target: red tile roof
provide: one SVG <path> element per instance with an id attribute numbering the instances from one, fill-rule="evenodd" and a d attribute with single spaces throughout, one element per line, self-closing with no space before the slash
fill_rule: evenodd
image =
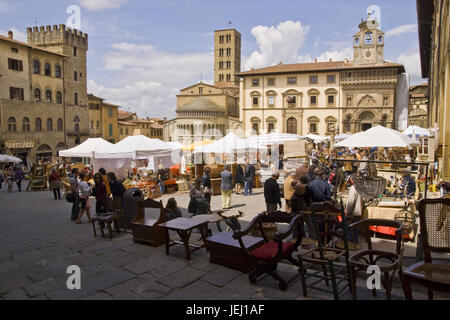
<path id="1" fill-rule="evenodd" d="M 375 64 L 361 65 L 355 64 L 350 61 L 331 61 L 327 62 L 315 62 L 309 63 L 287 64 L 280 64 L 273 66 L 246 71 L 235 74 L 239 76 L 256 75 L 271 74 L 290 73 L 309 72 L 320 71 L 343 70 L 359 69 L 382 68 L 386 68 L 393 67 L 398 68 L 402 71 L 404 71 L 404 66 L 400 64 L 389 62 L 385 62 L 382 64 Z"/>

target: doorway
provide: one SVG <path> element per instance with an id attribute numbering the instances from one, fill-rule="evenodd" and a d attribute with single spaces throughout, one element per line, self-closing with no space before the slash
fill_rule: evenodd
<path id="1" fill-rule="evenodd" d="M 372 124 L 370 123 L 362 123 L 361 126 L 362 131 L 365 131 L 371 128 L 372 128 Z"/>

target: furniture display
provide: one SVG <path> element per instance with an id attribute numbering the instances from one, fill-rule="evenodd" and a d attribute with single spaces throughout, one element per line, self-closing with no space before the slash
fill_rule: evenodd
<path id="1" fill-rule="evenodd" d="M 403 228 L 401 222 L 393 220 L 381 219 L 364 219 L 350 225 L 350 229 L 358 229 L 362 234 L 367 244 L 368 248 L 367 250 L 363 250 L 350 256 L 349 261 L 350 281 L 351 285 L 350 287 L 353 299 L 357 300 L 356 286 L 357 272 L 362 271 L 367 272 L 367 267 L 375 265 L 379 267 L 382 278 L 382 282 L 386 292 L 386 298 L 390 301 L 391 295 L 392 283 L 396 273 L 398 272 L 401 278 L 402 268 L 401 263 L 402 257 L 403 235 Z M 396 252 L 391 252 L 373 249 L 371 238 L 371 226 L 377 226 L 396 228 Z M 376 287 L 372 291 L 373 296 L 376 296 Z"/>
<path id="2" fill-rule="evenodd" d="M 344 214 L 343 204 L 341 200 L 341 209 L 328 206 L 322 206 L 313 210 L 310 215 L 318 245 L 314 248 L 298 255 L 300 273 L 303 293 L 306 298 L 307 294 L 307 288 L 313 289 L 325 292 L 331 292 L 334 296 L 334 300 L 339 300 L 340 295 L 349 287 L 349 272 L 348 268 L 349 252 L 347 233 L 347 219 Z M 332 291 L 317 286 L 315 285 L 325 280 L 326 287 L 331 281 Z M 343 249 L 337 248 L 335 240 L 339 238 L 343 245 Z M 314 278 L 313 282 L 307 284 L 308 278 Z"/>
<path id="3" fill-rule="evenodd" d="M 220 223 L 220 221 L 224 220 L 224 218 L 217 213 L 215 212 L 214 212 L 210 214 L 201 214 L 192 216 L 191 219 L 201 219 L 206 220 L 211 224 L 216 224 L 218 231 L 221 232 L 222 230 Z M 208 228 L 208 236 L 211 236 L 212 234 L 211 229 Z"/>
<path id="4" fill-rule="evenodd" d="M 402 284 L 405 297 L 408 301 L 413 299 L 411 285 L 414 283 L 426 287 L 428 291 L 428 299 L 433 300 L 433 291 L 450 292 L 450 263 L 439 263 L 433 262 L 431 253 L 450 253 L 450 199 L 424 199 L 419 202 L 418 206 L 420 221 L 420 237 L 422 241 L 424 260 L 416 263 L 403 272 L 402 279 Z"/>
<path id="5" fill-rule="evenodd" d="M 221 195 L 221 183 L 222 179 L 220 178 L 211 178 L 212 194 L 215 195 Z"/>
<path id="6" fill-rule="evenodd" d="M 180 217 L 170 221 L 163 223 L 159 224 L 159 228 L 164 229 L 165 241 L 166 255 L 169 255 L 170 247 L 179 244 L 184 245 L 186 252 L 186 256 L 187 260 L 190 260 L 190 254 L 195 251 L 205 247 L 208 252 L 206 240 L 206 234 L 207 230 L 208 220 L 204 219 L 196 219 Z M 191 234 L 194 229 L 199 229 L 201 236 L 201 240 L 203 241 L 203 245 L 197 245 L 189 243 L 189 241 Z M 171 240 L 169 232 L 171 230 L 177 232 L 181 239 L 181 241 Z"/>
<path id="7" fill-rule="evenodd" d="M 135 220 L 131 224 L 131 228 L 133 236 L 133 241 L 148 244 L 152 246 L 157 247 L 163 244 L 165 240 L 164 235 L 164 231 L 158 226 L 165 221 L 165 210 L 162 201 L 158 202 L 148 197 L 146 200 L 138 202 L 138 214 Z M 160 210 L 159 217 L 156 219 L 145 218 L 145 208 L 152 208 Z"/>
<path id="8" fill-rule="evenodd" d="M 278 264 L 283 260 L 287 260 L 293 264 L 298 265 L 297 260 L 292 257 L 292 253 L 298 248 L 302 240 L 302 235 L 300 231 L 295 243 L 286 239 L 292 234 L 295 229 L 300 230 L 303 223 L 303 215 L 292 215 L 280 211 L 268 214 L 262 213 L 255 217 L 244 231 L 237 231 L 233 233 L 233 238 L 238 240 L 242 250 L 246 253 L 249 259 L 254 262 L 254 267 L 249 274 L 249 280 L 252 284 L 256 283 L 258 277 L 266 273 L 275 279 L 279 281 L 279 288 L 284 291 L 287 290 L 288 284 L 297 278 L 299 274 L 297 273 L 290 279 L 284 279 L 276 272 Z M 247 236 L 256 225 L 264 238 L 264 244 L 250 252 L 244 242 L 244 236 Z M 286 232 L 283 233 L 277 232 L 272 241 L 268 239 L 262 226 L 264 222 L 283 223 L 290 222 Z"/>
<path id="9" fill-rule="evenodd" d="M 246 273 L 250 272 L 255 266 L 253 262 L 241 247 L 239 241 L 233 238 L 233 233 L 227 232 L 221 232 L 207 238 L 208 247 L 210 251 L 210 262 L 213 263 L 226 266 Z M 242 240 L 245 247 L 250 253 L 264 244 L 264 239 L 250 236 L 244 236 Z"/>

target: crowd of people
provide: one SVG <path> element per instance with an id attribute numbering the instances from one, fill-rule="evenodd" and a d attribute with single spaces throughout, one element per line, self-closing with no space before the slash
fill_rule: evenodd
<path id="1" fill-rule="evenodd" d="M 22 188 L 22 182 L 24 179 L 24 175 L 25 175 L 23 166 L 21 165 L 17 165 L 19 166 L 8 166 L 3 169 L 0 168 L 0 191 L 2 190 L 2 186 L 4 182 L 6 183 L 7 187 L 7 192 L 12 192 L 13 190 L 14 183 L 16 183 L 19 192 L 21 192 Z"/>

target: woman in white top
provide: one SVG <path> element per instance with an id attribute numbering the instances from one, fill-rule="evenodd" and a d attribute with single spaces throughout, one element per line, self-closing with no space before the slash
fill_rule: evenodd
<path id="1" fill-rule="evenodd" d="M 82 223 L 81 219 L 84 213 L 86 212 L 89 222 L 91 222 L 90 210 L 89 197 L 91 193 L 91 188 L 89 184 L 85 181 L 86 177 L 86 173 L 82 173 L 79 175 L 80 181 L 78 187 L 79 197 L 80 209 L 76 223 L 78 224 Z"/>

